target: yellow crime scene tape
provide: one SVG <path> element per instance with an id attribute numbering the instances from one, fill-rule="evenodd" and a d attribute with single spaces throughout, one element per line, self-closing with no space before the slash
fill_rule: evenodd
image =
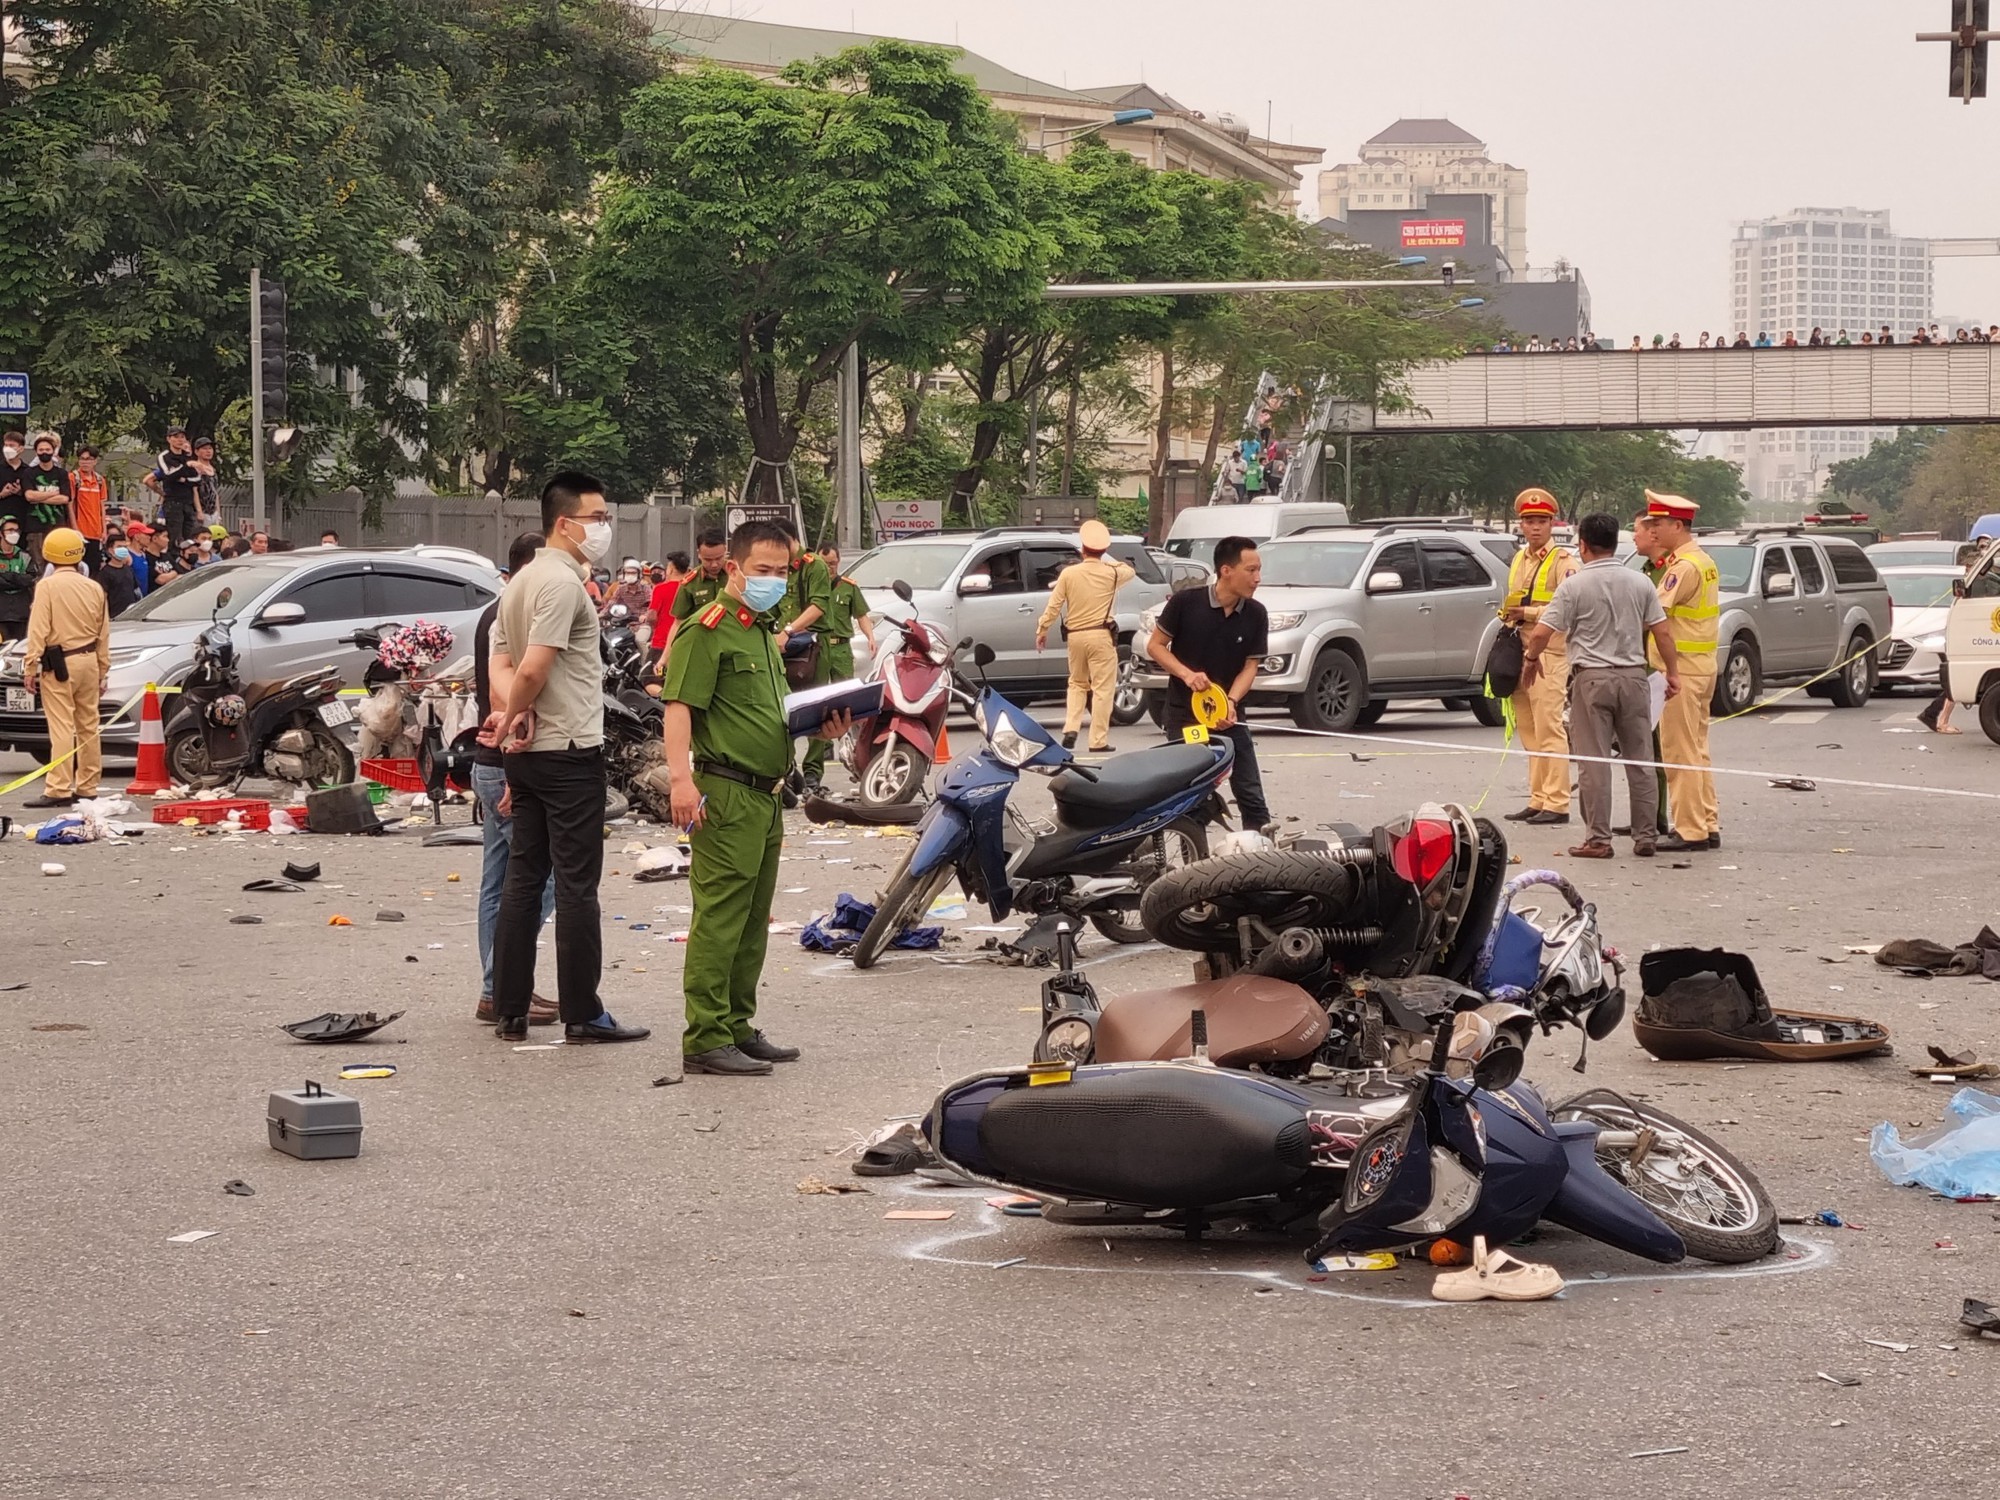
<path id="1" fill-rule="evenodd" d="M 82 746 L 80 742 L 68 752 L 53 759 L 0 788 L 0 796 L 6 796 L 36 780 L 42 778 L 78 753 Z M 142 702 L 148 689 L 162 696 L 181 693 L 180 686 L 165 687 L 149 684 L 123 703 L 108 719 L 99 720 L 99 731 L 119 722 Z"/>

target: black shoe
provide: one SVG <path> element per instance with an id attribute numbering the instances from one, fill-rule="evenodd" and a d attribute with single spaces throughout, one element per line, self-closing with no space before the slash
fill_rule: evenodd
<path id="1" fill-rule="evenodd" d="M 818 797 L 825 795 L 825 788 L 823 782 L 819 777 L 815 776 L 805 781 L 804 790 L 805 795 Z"/>
<path id="2" fill-rule="evenodd" d="M 1722 841 L 1719 831 L 1710 835 L 1708 841 L 1708 847 L 1712 850 L 1720 850 L 1722 847 Z"/>
<path id="3" fill-rule="evenodd" d="M 1717 847 L 1711 838 L 1689 841 L 1676 834 L 1670 834 L 1659 839 L 1656 846 L 1660 853 L 1705 852 Z"/>
<path id="4" fill-rule="evenodd" d="M 565 1025 L 565 1040 L 569 1043 L 598 1042 L 622 1042 L 642 1040 L 650 1035 L 650 1028 L 622 1025 L 606 1012 L 596 1020 L 586 1023 Z"/>
<path id="5" fill-rule="evenodd" d="M 1570 824 L 1571 818 L 1568 813 L 1544 809 L 1538 811 L 1523 821 L 1531 825 L 1542 826 L 1561 826 Z"/>
<path id="6" fill-rule="evenodd" d="M 1066 750 L 1073 750 L 1076 744 L 1078 736 L 1072 731 L 1061 736 L 1062 747 Z"/>
<path id="7" fill-rule="evenodd" d="M 501 1040 L 525 1042 L 528 1037 L 528 1018 L 525 1016 L 500 1018 L 495 1026 L 495 1036 Z"/>
<path id="8" fill-rule="evenodd" d="M 1504 815 L 1504 820 L 1518 822 L 1531 822 L 1537 815 L 1542 810 L 1531 806 Z"/>
<path id="9" fill-rule="evenodd" d="M 735 1044 L 737 1050 L 756 1060 L 769 1063 L 791 1062 L 802 1056 L 799 1048 L 777 1044 L 769 1040 L 761 1030 L 753 1030 L 749 1036 Z"/>
<path id="10" fill-rule="evenodd" d="M 736 1045 L 727 1045 L 699 1053 L 686 1055 L 683 1060 L 684 1071 L 690 1073 L 705 1073 L 726 1076 L 758 1076 L 773 1073 L 773 1064 L 750 1056 Z"/>
<path id="11" fill-rule="evenodd" d="M 28 809 L 46 809 L 65 808 L 74 806 L 78 799 L 73 796 L 60 796 L 44 794 L 25 801 L 22 805 Z"/>

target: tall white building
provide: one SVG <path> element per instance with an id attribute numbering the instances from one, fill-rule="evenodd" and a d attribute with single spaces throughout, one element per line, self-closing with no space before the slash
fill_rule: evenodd
<path id="1" fill-rule="evenodd" d="M 1888 326 L 1899 343 L 1932 318 L 1933 280 L 1929 241 L 1894 235 L 1888 211 L 1845 208 L 1799 208 L 1781 216 L 1738 223 L 1730 248 L 1730 319 L 1727 336 L 1743 331 L 1752 339 L 1765 332 L 1777 344 L 1790 331 L 1804 345 L 1816 326 L 1831 339 L 1843 328 L 1852 341 Z M 1732 436 L 1728 455 L 1741 463 L 1752 499 L 1767 503 L 1808 502 L 1822 489 L 1829 465 L 1861 454 L 1892 431 L 1872 428 L 1758 430 Z"/>

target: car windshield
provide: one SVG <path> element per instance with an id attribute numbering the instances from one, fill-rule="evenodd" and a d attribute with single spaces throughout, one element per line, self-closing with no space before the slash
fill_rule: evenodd
<path id="1" fill-rule="evenodd" d="M 1748 591 L 1756 553 L 1755 547 L 1747 545 L 1708 545 L 1703 548 L 1714 561 L 1718 570 L 1720 591 L 1727 593 Z"/>
<path id="2" fill-rule="evenodd" d="M 888 589 L 899 579 L 915 590 L 941 589 L 968 550 L 965 541 L 944 542 L 940 541 L 887 546 L 875 549 L 856 561 L 847 575 L 864 588 Z"/>
<path id="3" fill-rule="evenodd" d="M 1865 549 L 1869 557 L 1879 567 L 1910 566 L 1943 566 L 1955 564 L 1958 548 L 1962 544 L 1944 542 L 1935 544 L 1883 544 Z"/>
<path id="4" fill-rule="evenodd" d="M 1341 588 L 1351 586 L 1371 544 L 1359 541 L 1321 542 L 1285 541 L 1267 544 L 1260 549 L 1263 565 L 1261 581 L 1263 585 L 1293 585 Z"/>
<path id="5" fill-rule="evenodd" d="M 231 599 L 221 607 L 218 618 L 230 620 L 266 593 L 271 586 L 294 570 L 289 567 L 247 563 L 235 564 L 210 564 L 178 578 L 143 598 L 119 615 L 119 622 L 142 620 L 173 622 L 205 621 L 216 614 L 216 597 L 225 587 L 231 591 Z"/>
<path id="6" fill-rule="evenodd" d="M 1911 608 L 1944 607 L 1952 602 L 1951 582 L 1960 575 L 1955 571 L 1930 574 L 1899 574 L 1891 572 L 1882 575 L 1894 605 Z"/>

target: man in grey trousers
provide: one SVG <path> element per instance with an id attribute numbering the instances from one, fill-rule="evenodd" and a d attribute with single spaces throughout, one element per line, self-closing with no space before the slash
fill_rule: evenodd
<path id="1" fill-rule="evenodd" d="M 1573 858 L 1612 858 L 1611 746 L 1644 747 L 1652 744 L 1645 636 L 1652 635 L 1664 666 L 1667 697 L 1680 692 L 1679 661 L 1657 593 L 1641 574 L 1615 561 L 1619 525 L 1612 515 L 1592 514 L 1579 522 L 1577 536 L 1583 565 L 1558 587 L 1524 646 L 1523 689 L 1541 672 L 1540 658 L 1555 633 L 1566 635 L 1570 668 L 1569 747 L 1579 761 L 1579 800 L 1587 832 L 1584 842 L 1568 851 Z M 1627 773 L 1635 856 L 1650 857 L 1656 854 L 1658 787 L 1650 767 L 1630 763 Z M 1621 758 L 1637 760 L 1628 748 Z"/>

